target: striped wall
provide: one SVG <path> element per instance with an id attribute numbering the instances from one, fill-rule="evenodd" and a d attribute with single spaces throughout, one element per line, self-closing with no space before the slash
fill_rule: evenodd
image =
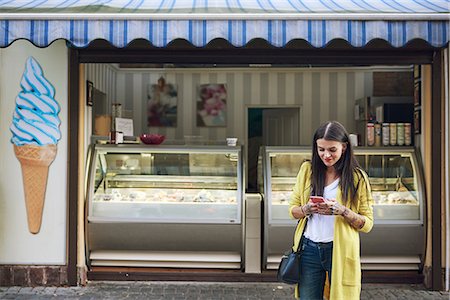
<path id="1" fill-rule="evenodd" d="M 93 82 L 95 88 L 101 91 L 106 94 L 107 104 L 108 109 L 109 109 L 106 113 L 110 114 L 111 112 L 110 108 L 112 103 L 115 102 L 116 98 L 117 71 L 118 70 L 111 65 L 105 64 L 88 64 L 86 68 L 86 80 Z"/>
<path id="2" fill-rule="evenodd" d="M 184 69 L 144 70 L 134 69 L 130 70 L 116 69 L 116 90 L 112 79 L 105 80 L 105 92 L 123 105 L 125 114 L 134 119 L 135 135 L 148 132 L 165 134 L 169 140 L 183 140 L 186 135 L 202 136 L 205 140 L 216 141 L 222 141 L 228 136 L 235 136 L 244 142 L 246 135 L 246 110 L 250 107 L 265 107 L 269 108 L 286 107 L 300 107 L 300 126 L 299 139 L 301 144 L 309 144 L 314 130 L 321 123 L 327 120 L 337 120 L 343 123 L 351 133 L 354 129 L 353 108 L 354 100 L 372 94 L 372 78 L 373 70 L 368 68 L 322 68 L 307 69 L 291 68 L 279 69 L 251 68 L 229 69 Z M 178 89 L 178 126 L 173 128 L 165 127 L 146 128 L 146 115 L 147 84 L 155 84 L 161 75 L 165 78 L 167 83 L 175 84 Z M 196 127 L 196 106 L 198 85 L 207 83 L 215 83 L 226 84 L 228 93 L 227 104 L 227 127 L 215 128 Z M 98 65 L 94 65 L 96 72 L 90 70 L 92 65 L 88 65 L 88 74 L 101 72 Z M 113 78 L 111 68 L 103 67 L 109 78 Z"/>

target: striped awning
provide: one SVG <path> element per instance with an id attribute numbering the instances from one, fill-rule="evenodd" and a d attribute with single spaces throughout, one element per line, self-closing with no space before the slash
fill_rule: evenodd
<path id="1" fill-rule="evenodd" d="M 400 47 L 415 39 L 421 39 L 436 47 L 445 47 L 449 41 L 450 0 L 224 0 L 81 0 L 0 0 L 0 47 L 6 47 L 18 39 L 28 39 L 37 46 L 44 47 L 59 39 L 65 39 L 77 47 L 85 47 L 94 40 L 99 39 L 107 40 L 116 47 L 124 47 L 136 39 L 145 39 L 158 47 L 164 47 L 176 39 L 184 39 L 196 46 L 203 47 L 216 38 L 225 39 L 235 46 L 243 46 L 253 39 L 264 39 L 274 46 L 283 47 L 292 40 L 299 39 L 305 40 L 315 47 L 323 47 L 335 39 L 342 39 L 357 47 L 361 47 L 374 39 L 382 39 L 396 47 Z"/>

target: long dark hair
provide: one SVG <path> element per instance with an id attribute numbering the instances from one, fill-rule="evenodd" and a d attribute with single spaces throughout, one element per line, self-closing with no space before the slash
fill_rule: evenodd
<path id="1" fill-rule="evenodd" d="M 350 197 L 352 204 L 355 200 L 356 188 L 354 184 L 354 172 L 360 167 L 353 153 L 353 149 L 351 144 L 349 141 L 349 136 L 346 130 L 342 124 L 336 121 L 328 121 L 330 122 L 323 123 L 316 131 L 313 138 L 312 149 L 312 193 L 316 195 L 323 196 L 325 184 L 325 177 L 327 168 L 319 156 L 318 152 L 317 141 L 319 139 L 324 139 L 330 141 L 335 141 L 346 144 L 346 149 L 342 154 L 341 158 L 335 163 L 334 167 L 340 179 L 340 185 L 342 193 L 342 199 L 345 204 Z"/>

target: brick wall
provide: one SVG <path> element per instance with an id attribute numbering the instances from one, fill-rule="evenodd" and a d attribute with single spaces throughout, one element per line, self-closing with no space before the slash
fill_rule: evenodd
<path id="1" fill-rule="evenodd" d="M 414 84 L 413 71 L 409 72 L 373 72 L 373 96 L 414 96 Z"/>
<path id="2" fill-rule="evenodd" d="M 28 266 L 6 265 L 0 265 L 0 286 L 62 286 L 68 284 L 67 277 L 67 266 Z"/>

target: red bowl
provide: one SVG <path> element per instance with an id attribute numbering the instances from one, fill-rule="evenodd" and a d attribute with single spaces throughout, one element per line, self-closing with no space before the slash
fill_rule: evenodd
<path id="1" fill-rule="evenodd" d="M 156 145 L 160 144 L 165 140 L 165 136 L 164 135 L 154 134 L 141 134 L 140 137 L 141 141 L 146 144 L 151 144 Z"/>

